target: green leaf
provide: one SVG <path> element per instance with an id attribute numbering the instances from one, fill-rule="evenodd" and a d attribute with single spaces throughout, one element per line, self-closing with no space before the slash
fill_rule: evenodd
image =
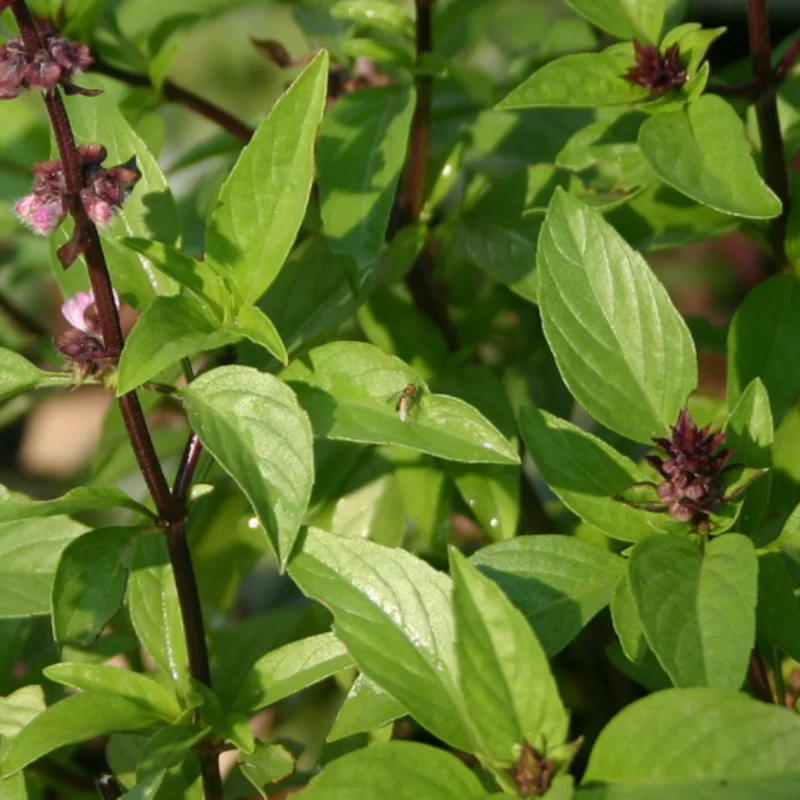
<path id="1" fill-rule="evenodd" d="M 624 574 L 620 578 L 615 587 L 611 600 L 611 610 L 613 625 L 623 652 L 630 661 L 637 664 L 642 661 L 649 650 L 644 636 L 644 632 L 628 575 Z"/>
<path id="2" fill-rule="evenodd" d="M 136 539 L 131 560 L 131 571 L 129 575 L 128 605 L 133 625 L 140 642 L 155 662 L 172 681 L 182 694 L 189 690 L 189 670 L 185 636 L 173 573 L 164 536 L 160 534 L 140 536 Z"/>
<path id="3" fill-rule="evenodd" d="M 342 97 L 326 115 L 321 126 L 317 151 L 320 206 L 324 230 L 333 252 L 352 259 L 354 270 L 351 276 L 354 286 L 359 286 L 381 252 L 398 182 L 404 163 L 415 97 L 414 91 L 400 85 L 365 89 Z M 394 5 L 392 11 L 400 12 Z"/>
<path id="4" fill-rule="evenodd" d="M 755 616 L 757 589 L 757 558 L 751 541 L 740 534 L 726 534 L 705 544 L 676 536 L 653 537 L 635 547 L 630 558 L 629 579 L 647 641 L 675 685 L 738 689 L 744 681 L 750 654 L 755 642 Z"/>
<path id="5" fill-rule="evenodd" d="M 273 323 L 267 315 L 256 306 L 244 306 L 239 309 L 232 329 L 259 345 L 263 347 L 284 365 L 288 364 L 288 356 L 285 345 Z"/>
<path id="6" fill-rule="evenodd" d="M 353 662 L 344 645 L 332 634 L 326 633 L 293 642 L 268 653 L 256 662 L 248 674 L 244 684 L 233 704 L 233 710 L 245 713 L 255 712 L 342 670 L 351 666 Z"/>
<path id="7" fill-rule="evenodd" d="M 544 331 L 565 382 L 577 400 L 601 423 L 628 438 L 647 443 L 655 436 L 665 435 L 697 383 L 696 357 L 689 330 L 664 289 L 641 256 L 630 248 L 602 217 L 562 191 L 556 191 L 539 240 L 539 299 Z"/>
<path id="8" fill-rule="evenodd" d="M 18 732 L 34 718 L 44 711 L 46 706 L 44 692 L 41 686 L 35 685 L 29 685 L 18 689 L 6 697 L 0 698 L 0 736 L 10 738 L 14 737 Z"/>
<path id="9" fill-rule="evenodd" d="M 7 777 L 47 754 L 67 745 L 85 741 L 109 733 L 136 730 L 161 722 L 159 717 L 143 703 L 128 698 L 106 694 L 83 693 L 65 698 L 51 706 L 28 723 L 12 741 L 0 764 L 0 775 Z"/>
<path id="10" fill-rule="evenodd" d="M 44 674 L 53 681 L 89 693 L 98 695 L 103 694 L 128 700 L 141 706 L 143 710 L 168 722 L 174 721 L 181 713 L 181 708 L 174 695 L 153 679 L 128 669 L 90 664 L 65 662 L 48 666 L 44 670 Z"/>
<path id="11" fill-rule="evenodd" d="M 113 283 L 122 298 L 141 310 L 154 296 L 176 294 L 177 286 L 172 279 L 157 271 L 147 258 L 131 251 L 119 242 L 120 237 L 136 237 L 177 245 L 181 235 L 180 217 L 173 197 L 156 160 L 119 111 L 114 92 L 105 92 L 98 97 L 88 98 L 77 96 L 64 98 L 76 141 L 101 143 L 108 149 L 107 167 L 123 163 L 134 157 L 142 176 L 125 202 L 121 211 L 101 233 Z M 83 270 L 74 268 L 64 272 L 57 263 L 54 270 L 66 297 L 89 287 L 88 278 Z M 87 75 L 80 78 L 81 86 L 105 88 L 105 84 L 95 77 Z M 55 245 L 61 244 L 67 236 L 67 228 L 63 227 L 57 231 Z"/>
<path id="12" fill-rule="evenodd" d="M 191 749 L 205 739 L 209 732 L 209 728 L 202 729 L 192 725 L 179 725 L 175 724 L 164 728 L 153 735 L 147 742 L 136 764 L 137 785 L 132 793 L 134 797 L 138 797 L 135 792 L 141 791 L 144 796 L 148 796 L 142 789 L 143 783 L 153 787 L 153 796 L 163 781 L 164 771 L 180 764 L 193 755 Z"/>
<path id="13" fill-rule="evenodd" d="M 267 118 L 259 126 L 250 142 L 243 150 L 230 175 L 221 188 L 206 236 L 206 259 L 236 287 L 243 303 L 251 303 L 257 300 L 275 279 L 294 242 L 305 212 L 314 172 L 314 140 L 322 115 L 327 89 L 328 56 L 325 50 L 315 57 L 278 101 Z"/>
<path id="14" fill-rule="evenodd" d="M 591 23 L 614 36 L 621 39 L 639 39 L 651 44 L 658 44 L 666 13 L 667 0 L 565 0 L 573 9 Z"/>
<path id="15" fill-rule="evenodd" d="M 257 790 L 265 800 L 267 796 L 264 790 L 267 785 L 281 780 L 291 774 L 295 767 L 295 759 L 291 752 L 282 745 L 263 742 L 258 742 L 253 753 L 246 755 L 240 755 L 238 764 L 243 774 Z"/>
<path id="16" fill-rule="evenodd" d="M 623 710 L 602 731 L 592 751 L 583 783 L 586 788 L 579 793 L 580 800 L 670 800 L 676 797 L 741 800 L 758 797 L 778 799 L 792 797 L 800 779 L 800 719 L 788 710 L 757 701 L 743 694 L 715 689 L 695 688 L 666 690 L 637 701 Z"/>
<path id="17" fill-rule="evenodd" d="M 725 447 L 734 449 L 734 460 L 751 468 L 768 469 L 772 466 L 772 455 L 771 450 L 774 438 L 773 424 L 770 408 L 770 399 L 761 380 L 757 378 L 750 382 L 732 409 L 724 428 L 727 435 Z M 746 491 L 742 500 L 737 500 L 732 504 L 736 510 L 729 515 L 731 525 L 735 523 L 737 532 L 752 534 L 756 532 L 769 503 L 772 475 L 768 473 Z M 716 527 L 714 533 L 720 532 Z"/>
<path id="18" fill-rule="evenodd" d="M 236 342 L 240 337 L 237 333 L 221 325 L 200 302 L 190 297 L 159 297 L 145 309 L 127 339 L 120 359 L 117 390 L 118 396 L 128 393 L 182 359 Z"/>
<path id="19" fill-rule="evenodd" d="M 769 396 L 775 427 L 780 424 L 789 408 L 794 404 L 800 391 L 800 364 L 794 356 L 796 343 L 800 338 L 800 281 L 794 275 L 777 275 L 763 282 L 749 292 L 735 314 L 728 333 L 728 405 L 732 408 L 750 382 L 757 377 L 761 379 Z"/>
<path id="20" fill-rule="evenodd" d="M 155 268 L 169 277 L 190 293 L 198 300 L 207 305 L 209 311 L 215 316 L 221 318 L 223 309 L 227 304 L 228 293 L 224 285 L 222 277 L 203 261 L 198 261 L 185 255 L 175 247 L 155 241 L 133 237 L 119 240 L 123 245 L 147 258 Z"/>
<path id="21" fill-rule="evenodd" d="M 632 247 L 643 252 L 647 252 L 676 247 L 715 237 L 731 231 L 738 227 L 740 221 L 735 218 L 694 202 L 684 195 L 659 182 L 645 189 L 624 205 L 611 210 L 606 218 Z"/>
<path id="22" fill-rule="evenodd" d="M 63 516 L 59 516 L 44 520 L 36 519 L 0 524 L 0 618 L 50 614 L 50 598 L 54 577 L 62 552 L 69 543 L 87 530 L 85 526 Z"/>
<path id="23" fill-rule="evenodd" d="M 340 536 L 311 528 L 308 532 L 302 551 L 293 559 L 289 573 L 305 594 L 319 601 L 334 613 L 334 631 L 363 672 L 403 704 L 418 722 L 444 741 L 460 749 L 471 751 L 472 739 L 457 681 L 455 646 L 455 628 L 450 601 L 451 585 L 449 578 L 406 551 L 387 548 L 367 541 Z"/>
<path id="24" fill-rule="evenodd" d="M 759 634 L 765 636 L 775 647 L 795 660 L 800 660 L 800 608 L 794 593 L 794 585 L 787 567 L 786 557 L 779 553 L 763 553 L 758 560 L 758 588 L 757 627 Z"/>
<path id="25" fill-rule="evenodd" d="M 510 768 L 524 740 L 540 750 L 562 744 L 567 734 L 568 716 L 563 706 L 544 651 L 522 615 L 505 596 L 500 588 L 483 576 L 451 546 L 450 564 L 453 581 L 453 601 L 456 629 L 456 648 L 462 692 L 469 700 L 467 709 L 481 752 L 500 765 Z"/>
<path id="26" fill-rule="evenodd" d="M 379 444 L 396 444 L 446 459 L 471 463 L 517 464 L 519 460 L 515 450 L 504 436 L 470 405 L 452 397 L 430 393 L 418 374 L 401 361 L 368 344 L 353 342 L 335 342 L 312 350 L 301 359 L 297 360 L 280 376 L 294 388 L 311 419 L 315 435 L 324 438 Z M 404 422 L 396 410 L 397 397 L 409 384 L 417 387 L 417 396 Z"/>
<path id="27" fill-rule="evenodd" d="M 596 545 L 563 535 L 539 535 L 531 537 L 524 537 L 484 547 L 472 557 L 471 562 L 485 575 L 499 584 L 514 605 L 522 611 L 548 655 L 553 656 L 565 647 L 595 615 L 609 603 L 615 585 L 625 568 L 625 561 L 615 554 Z"/>
<path id="28" fill-rule="evenodd" d="M 635 103 L 648 99 L 650 90 L 624 79 L 624 74 L 636 65 L 632 43 L 614 45 L 599 53 L 585 53 L 563 56 L 548 63 L 519 85 L 495 107 L 500 110 L 540 107 L 557 107 L 590 108 Z"/>
<path id="29" fill-rule="evenodd" d="M 770 219 L 781 214 L 781 203 L 759 175 L 747 142 L 743 124 L 734 110 L 726 101 L 716 95 L 706 94 L 682 110 L 655 114 L 641 126 L 639 142 L 643 155 L 664 182 L 703 204 L 727 214 L 756 219 Z"/>
<path id="30" fill-rule="evenodd" d="M 486 794 L 477 777 L 455 756 L 440 749 L 414 742 L 392 741 L 357 750 L 328 764 L 321 773 L 313 779 L 303 793 L 303 800 L 385 800 L 389 797 L 396 800 L 483 800 Z"/>
<path id="31" fill-rule="evenodd" d="M 128 580 L 129 556 L 134 538 L 139 530 L 135 528 L 102 528 L 85 534 L 69 543 L 61 555 L 52 588 L 52 617 L 54 637 L 58 643 L 77 642 L 86 645 L 92 644 L 121 606 Z"/>
<path id="32" fill-rule="evenodd" d="M 0 485 L 0 524 L 30 519 L 118 508 L 125 508 L 150 519 L 154 518 L 152 512 L 119 489 L 98 487 L 78 487 L 57 498 L 41 501 L 31 500 L 23 495 L 10 493 Z"/>
<path id="33" fill-rule="evenodd" d="M 383 287 L 374 292 L 365 303 L 358 308 L 357 315 L 358 324 L 369 342 L 389 354 L 398 356 L 426 378 L 442 371 L 449 355 L 447 343 L 439 328 L 419 310 L 410 294 L 399 287 Z"/>
<path id="34" fill-rule="evenodd" d="M 45 373 L 23 357 L 12 351 L 4 348 L 0 348 L 0 401 L 35 387 L 45 379 Z"/>
<path id="35" fill-rule="evenodd" d="M 398 718 L 406 715 L 407 711 L 397 700 L 361 672 L 351 687 L 339 711 L 327 738 L 328 742 L 336 741 L 358 733 L 367 732 L 381 728 Z"/>
<path id="36" fill-rule="evenodd" d="M 401 35 L 408 39 L 413 40 L 414 36 L 414 22 L 406 11 L 385 0 L 341 0 L 331 7 L 330 12 L 334 18 L 349 20 L 366 27 L 373 28 Z"/>
<path id="37" fill-rule="evenodd" d="M 631 507 L 615 498 L 638 481 L 652 480 L 652 474 L 639 470 L 635 464 L 601 440 L 566 421 L 530 406 L 521 410 L 520 427 L 525 442 L 537 466 L 549 487 L 573 513 L 613 538 L 635 542 L 657 533 L 685 531 L 687 526 L 674 521 L 666 514 L 653 513 Z"/>
<path id="38" fill-rule="evenodd" d="M 308 420 L 291 389 L 271 375 L 247 367 L 227 366 L 209 371 L 192 382 L 182 393 L 190 423 L 204 445 L 247 496 L 266 531 L 282 570 L 286 565 L 308 505 L 314 478 L 312 430 Z"/>
<path id="39" fill-rule="evenodd" d="M 791 190 L 790 195 L 793 201 L 790 205 L 789 218 L 788 216 L 785 243 L 785 248 L 786 254 L 790 262 L 793 266 L 796 274 L 800 271 L 800 203 L 795 201 L 800 195 L 800 175 L 793 171 L 790 174 L 790 182 Z"/>
<path id="40" fill-rule="evenodd" d="M 517 533 L 520 511 L 519 495 L 522 476 L 518 467 L 498 465 L 471 465 L 452 463 L 447 466 L 460 495 L 489 537 L 494 540 L 510 539 Z M 464 366 L 454 373 L 438 376 L 437 385 L 440 390 L 458 397 L 474 406 L 492 422 L 507 437 L 516 445 L 518 428 L 506 391 L 498 378 L 490 369 L 476 366 Z"/>

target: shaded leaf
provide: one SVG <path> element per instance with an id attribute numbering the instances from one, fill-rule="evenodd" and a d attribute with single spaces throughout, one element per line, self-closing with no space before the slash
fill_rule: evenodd
<path id="1" fill-rule="evenodd" d="M 738 115 L 726 101 L 716 95 L 706 94 L 683 109 L 654 115 L 642 125 L 639 135 L 639 143 L 643 154 L 658 175 L 668 184 L 701 203 L 722 212 L 747 218 L 768 219 L 781 214 L 781 203 L 760 177 L 745 137 L 744 127 Z"/>
<path id="2" fill-rule="evenodd" d="M 283 383 L 272 376 L 247 367 L 229 366 L 214 369 L 197 378 L 182 393 L 190 423 L 202 442 L 222 467 L 237 483 L 250 501 L 267 533 L 281 567 L 285 567 L 308 505 L 314 476 L 311 427 L 293 392 Z"/>
<path id="3" fill-rule="evenodd" d="M 739 534 L 727 534 L 712 540 L 702 549 L 700 543 L 676 536 L 653 537 L 634 547 L 629 564 L 629 580 L 647 641 L 673 682 L 679 686 L 710 686 L 716 688 L 738 689 L 743 683 L 751 650 L 755 643 L 755 616 L 757 587 L 757 558 L 751 541 Z"/>
<path id="4" fill-rule="evenodd" d="M 526 617 L 548 655 L 553 656 L 566 646 L 595 615 L 610 602 L 614 587 L 625 568 L 623 559 L 600 547 L 575 538 L 561 535 L 536 535 L 483 547 L 470 560 L 485 575 L 498 583 L 514 604 Z"/>
<path id="5" fill-rule="evenodd" d="M 486 793 L 475 775 L 455 756 L 440 749 L 419 743 L 392 741 L 357 750 L 328 764 L 320 775 L 316 776 L 304 791 L 304 800 L 384 800 L 388 797 L 399 800 L 483 800 Z"/>
<path id="6" fill-rule="evenodd" d="M 87 533 L 72 541 L 62 553 L 54 579 L 52 593 L 52 613 L 54 637 L 58 643 L 73 642 L 92 645 L 109 621 L 120 609 L 127 584 L 131 546 L 138 528 L 102 528 Z"/>

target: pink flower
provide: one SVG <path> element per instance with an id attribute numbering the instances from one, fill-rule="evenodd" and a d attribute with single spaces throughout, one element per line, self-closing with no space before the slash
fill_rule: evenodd
<path id="1" fill-rule="evenodd" d="M 79 292 L 62 304 L 61 312 L 65 319 L 76 329 L 93 336 L 99 336 L 100 332 L 99 321 L 95 304 L 95 298 L 92 291 Z M 112 290 L 117 308 L 120 304 L 117 292 Z"/>
<path id="2" fill-rule="evenodd" d="M 48 235 L 62 222 L 66 215 L 66 210 L 62 198 L 45 196 L 35 193 L 31 193 L 18 200 L 13 207 L 14 212 L 20 221 L 36 234 L 44 236 Z"/>

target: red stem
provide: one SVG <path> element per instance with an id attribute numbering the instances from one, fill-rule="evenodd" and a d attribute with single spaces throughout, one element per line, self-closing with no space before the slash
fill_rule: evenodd
<path id="1" fill-rule="evenodd" d="M 196 458 L 190 452 L 179 474 L 179 493 L 172 494 L 158 459 L 141 405 L 135 391 L 119 397 L 118 403 L 134 454 L 157 509 L 161 524 L 167 536 L 168 545 L 186 637 L 190 671 L 193 677 L 210 687 L 210 670 L 202 612 L 196 579 L 185 534 L 186 516 L 186 500 Z M 87 215 L 80 198 L 80 192 L 84 187 L 84 176 L 71 125 L 59 91 L 55 89 L 45 93 L 45 102 L 63 166 L 70 203 L 70 212 L 76 225 L 76 239 L 82 244 L 106 349 L 121 353 L 124 342 L 112 285 L 98 231 Z M 29 58 L 33 61 L 41 46 L 39 35 L 25 0 L 12 0 L 11 6 Z M 213 752 L 200 758 L 206 800 L 222 800 L 223 792 L 217 757 Z M 199 453 L 198 444 L 191 451 Z"/>
<path id="2" fill-rule="evenodd" d="M 755 80 L 761 85 L 762 93 L 754 105 L 760 134 L 765 177 L 767 183 L 780 200 L 783 207 L 782 214 L 771 222 L 771 238 L 775 256 L 781 267 L 786 263 L 785 238 L 790 202 L 788 174 L 779 119 L 775 90 L 780 82 L 771 64 L 772 52 L 766 5 L 766 0 L 748 0 L 748 19 L 751 55 Z"/>
<path id="3" fill-rule="evenodd" d="M 243 142 L 248 143 L 255 131 L 229 113 L 194 93 L 168 80 L 163 83 L 162 91 L 165 98 L 170 101 L 184 106 L 215 123 Z M 154 88 L 151 81 L 148 77 L 124 70 L 104 62 L 96 56 L 90 70 L 136 87 Z"/>

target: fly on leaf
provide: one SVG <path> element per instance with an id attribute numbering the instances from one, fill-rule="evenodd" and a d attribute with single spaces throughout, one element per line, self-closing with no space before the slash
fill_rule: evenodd
<path id="1" fill-rule="evenodd" d="M 419 400 L 420 394 L 420 390 L 418 386 L 412 383 L 407 385 L 396 397 L 396 410 L 402 422 L 408 421 L 410 411 L 413 405 Z"/>

